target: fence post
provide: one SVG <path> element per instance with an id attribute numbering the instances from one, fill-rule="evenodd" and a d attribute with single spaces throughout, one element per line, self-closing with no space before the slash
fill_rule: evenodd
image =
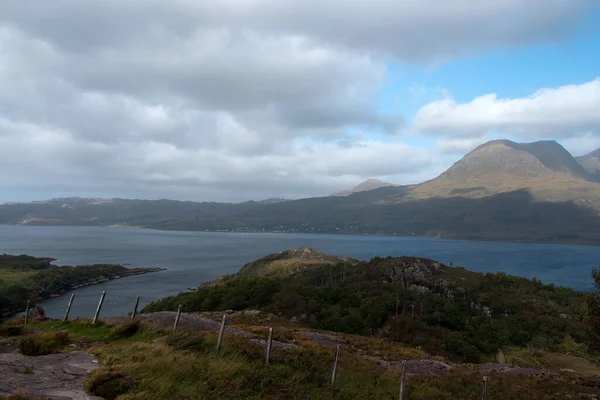
<path id="1" fill-rule="evenodd" d="M 227 316 L 225 313 L 222 318 L 222 322 L 219 333 L 216 349 L 217 353 L 221 352 L 220 351 L 224 333 L 226 325 L 227 320 Z"/>
<path id="2" fill-rule="evenodd" d="M 95 314 L 92 323 L 92 325 L 95 325 L 96 323 L 101 310 L 106 293 L 106 291 L 103 291 Z"/>
<path id="3" fill-rule="evenodd" d="M 487 400 L 487 383 L 488 377 L 486 376 L 485 375 L 482 379 L 482 390 L 481 399 L 483 400 Z"/>
<path id="4" fill-rule="evenodd" d="M 28 299 L 26 306 L 25 319 L 25 323 L 23 324 L 27 325 L 28 324 L 30 308 L 30 302 Z"/>
<path id="5" fill-rule="evenodd" d="M 273 328 L 271 327 L 269 328 L 268 337 L 266 351 L 266 365 L 268 365 L 269 364 L 271 351 L 272 346 Z"/>
<path id="6" fill-rule="evenodd" d="M 178 308 L 174 323 L 173 330 L 174 332 L 177 328 L 179 323 L 181 312 L 182 307 L 181 303 L 178 307 Z"/>
<path id="7" fill-rule="evenodd" d="M 72 305 L 75 295 L 75 293 L 74 292 L 71 296 L 69 301 L 67 307 L 65 314 L 64 320 L 65 322 L 68 321 L 69 315 Z"/>
<path id="8" fill-rule="evenodd" d="M 406 362 L 404 359 L 401 364 L 401 372 L 400 383 L 399 396 L 399 400 L 404 400 L 405 390 L 405 378 L 406 366 Z"/>
<path id="9" fill-rule="evenodd" d="M 331 384 L 334 385 L 335 385 L 336 376 L 337 372 L 338 361 L 340 348 L 340 347 L 339 343 L 336 348 L 335 358 L 334 361 L 332 375 Z"/>
<path id="10" fill-rule="evenodd" d="M 412 309 L 412 312 L 411 317 L 415 318 L 414 317 L 415 313 L 415 305 L 413 304 L 411 305 Z"/>
<path id="11" fill-rule="evenodd" d="M 136 299 L 132 313 L 131 320 L 134 320 L 135 316 L 136 316 L 139 303 L 140 298 L 139 294 L 136 298 Z"/>

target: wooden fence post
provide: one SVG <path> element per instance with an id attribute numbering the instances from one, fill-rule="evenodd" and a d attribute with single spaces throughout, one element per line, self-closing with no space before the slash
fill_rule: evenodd
<path id="1" fill-rule="evenodd" d="M 482 390 L 481 399 L 483 400 L 487 400 L 487 383 L 488 377 L 486 376 L 485 375 L 482 379 Z"/>
<path id="2" fill-rule="evenodd" d="M 267 342 L 266 353 L 266 365 L 268 365 L 270 360 L 271 351 L 272 345 L 273 329 L 271 326 L 269 329 Z"/>
<path id="3" fill-rule="evenodd" d="M 178 307 L 178 309 L 175 320 L 173 328 L 173 330 L 174 332 L 177 328 L 179 323 L 182 307 L 181 303 Z"/>
<path id="4" fill-rule="evenodd" d="M 65 314 L 64 320 L 65 322 L 68 321 L 70 312 L 73 302 L 75 295 L 75 293 L 74 292 L 71 296 L 69 301 L 67 307 Z"/>
<path id="5" fill-rule="evenodd" d="M 137 314 L 138 305 L 139 305 L 140 296 L 138 295 L 136 298 L 134 306 L 132 313 L 131 320 L 135 320 L 134 319 Z"/>
<path id="6" fill-rule="evenodd" d="M 103 291 L 95 314 L 92 323 L 92 325 L 95 325 L 96 323 L 101 310 L 106 293 L 106 291 Z"/>
<path id="7" fill-rule="evenodd" d="M 401 366 L 400 388 L 399 391 L 399 400 L 404 400 L 405 392 L 405 378 L 406 366 L 406 362 L 407 361 L 403 360 Z"/>
<path id="8" fill-rule="evenodd" d="M 335 385 L 336 376 L 337 372 L 338 361 L 339 357 L 340 345 L 338 344 L 336 348 L 336 350 L 334 362 L 333 366 L 331 384 L 334 385 Z"/>
<path id="9" fill-rule="evenodd" d="M 221 348 L 223 337 L 226 325 L 227 320 L 227 316 L 225 313 L 222 318 L 222 322 L 221 327 L 219 333 L 216 349 L 217 351 L 217 353 L 219 353 Z"/>
<path id="10" fill-rule="evenodd" d="M 30 301 L 28 300 L 26 305 L 25 320 L 24 324 L 26 325 L 28 324 L 30 308 Z"/>

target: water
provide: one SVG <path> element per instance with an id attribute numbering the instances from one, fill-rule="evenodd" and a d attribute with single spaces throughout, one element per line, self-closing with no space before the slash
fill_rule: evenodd
<path id="1" fill-rule="evenodd" d="M 71 316 L 92 316 L 102 291 L 108 291 L 101 316 L 124 315 L 131 311 L 136 295 L 141 295 L 140 308 L 154 300 L 175 294 L 214 279 L 223 274 L 237 272 L 244 263 L 260 258 L 267 254 L 297 247 L 310 247 L 330 254 L 352 257 L 365 260 L 377 256 L 395 256 L 408 255 L 426 257 L 483 272 L 503 271 L 510 274 L 539 279 L 545 282 L 586 290 L 591 289 L 590 269 L 600 263 L 600 247 L 586 246 L 445 240 L 399 237 L 256 233 L 183 232 L 93 227 L 28 227 L 0 225 L 0 253 L 32 255 L 57 258 L 57 265 L 77 265 L 97 263 L 109 263 L 128 264 L 133 267 L 154 266 L 166 267 L 167 271 L 115 280 L 77 290 Z M 49 317 L 61 318 L 64 314 L 70 293 L 41 303 Z"/>

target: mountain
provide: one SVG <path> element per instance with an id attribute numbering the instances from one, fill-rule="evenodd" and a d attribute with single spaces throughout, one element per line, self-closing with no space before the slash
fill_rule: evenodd
<path id="1" fill-rule="evenodd" d="M 600 149 L 598 149 L 584 156 L 576 157 L 577 162 L 584 168 L 593 179 L 600 182 Z"/>
<path id="2" fill-rule="evenodd" d="M 348 190 L 344 190 L 333 193 L 332 196 L 347 196 L 351 194 L 367 191 L 369 191 L 383 187 L 398 186 L 394 184 L 386 182 L 376 179 L 369 179 Z"/>
<path id="3" fill-rule="evenodd" d="M 497 140 L 483 144 L 465 156 L 437 178 L 414 187 L 412 191 L 413 198 L 420 199 L 436 197 L 444 198 L 458 196 L 473 198 L 478 198 L 521 190 L 527 190 L 535 201 L 566 202 L 571 201 L 580 205 L 600 210 L 600 186 L 580 164 L 573 158 L 571 154 L 555 141 L 541 141 L 530 143 L 517 143 L 506 140 Z"/>
<path id="4" fill-rule="evenodd" d="M 550 141 L 521 144 L 503 140 L 486 143 L 468 154 L 436 179 L 414 186 L 385 186 L 341 196 L 333 196 L 284 201 L 224 203 L 163 200 L 91 199 L 71 198 L 29 203 L 0 204 L 0 224 L 35 225 L 81 225 L 138 227 L 167 230 L 365 234 L 378 234 L 448 238 L 600 244 L 600 185 L 562 146 Z"/>

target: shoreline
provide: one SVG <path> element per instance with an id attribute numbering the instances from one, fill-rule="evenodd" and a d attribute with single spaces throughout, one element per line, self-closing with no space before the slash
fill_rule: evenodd
<path id="1" fill-rule="evenodd" d="M 191 232 L 206 233 L 229 234 L 276 234 L 299 235 L 330 235 L 334 236 L 385 237 L 412 238 L 449 241 L 450 240 L 468 242 L 484 242 L 517 243 L 542 244 L 550 245 L 571 246 L 587 246 L 600 247 L 600 240 L 594 241 L 585 241 L 581 242 L 575 241 L 546 240 L 518 239 L 506 239 L 484 238 L 455 235 L 449 235 L 444 237 L 415 235 L 403 235 L 384 233 L 354 233 L 332 232 L 295 232 L 273 231 L 248 230 L 246 231 L 229 230 L 193 229 L 174 229 L 137 226 L 109 225 L 64 225 L 60 224 L 52 225 L 33 225 L 11 224 L 0 224 L 0 226 L 31 227 L 42 228 L 46 227 L 95 228 L 132 229 L 148 230 L 162 232 Z"/>
<path id="2" fill-rule="evenodd" d="M 127 271 L 115 274 L 100 277 L 96 279 L 86 281 L 72 285 L 58 291 L 53 292 L 46 296 L 40 296 L 28 299 L 32 302 L 31 307 L 35 306 L 37 302 L 62 296 L 66 292 L 71 291 L 90 286 L 107 282 L 113 280 L 134 276 L 163 271 L 167 270 L 167 268 L 157 267 L 141 267 L 137 268 L 126 268 Z M 14 308 L 4 312 L 0 313 L 0 320 L 9 319 L 16 314 L 26 311 L 26 307 L 21 307 L 19 308 Z"/>

